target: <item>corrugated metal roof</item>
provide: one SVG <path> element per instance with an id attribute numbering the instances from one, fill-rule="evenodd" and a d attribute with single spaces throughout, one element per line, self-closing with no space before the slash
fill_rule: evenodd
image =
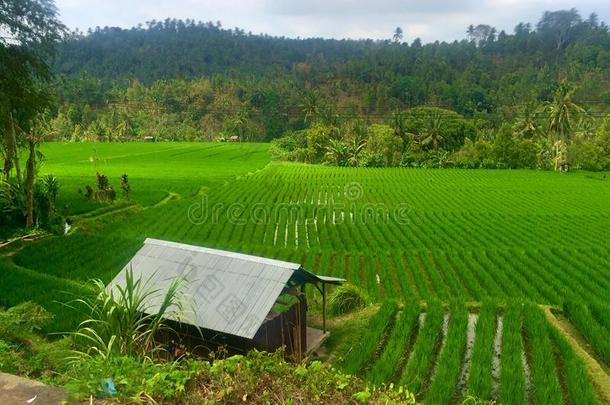
<path id="1" fill-rule="evenodd" d="M 316 278 L 321 281 L 326 283 L 333 284 L 343 284 L 346 280 L 342 278 L 333 277 L 327 276 L 315 275 Z"/>
<path id="2" fill-rule="evenodd" d="M 172 281 L 180 275 L 186 278 L 184 294 L 192 300 L 194 314 L 188 314 L 188 322 L 200 327 L 252 339 L 256 333 L 294 272 L 302 269 L 299 264 L 189 245 L 147 238 L 144 245 L 107 287 L 125 286 L 125 272 L 131 268 L 135 279 L 140 278 L 151 287 L 164 293 Z M 147 302 L 148 312 L 154 312 L 158 307 L 162 298 L 161 293 Z"/>

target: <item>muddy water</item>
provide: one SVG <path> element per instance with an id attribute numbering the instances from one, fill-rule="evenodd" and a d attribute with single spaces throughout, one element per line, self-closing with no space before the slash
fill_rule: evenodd
<path id="1" fill-rule="evenodd" d="M 449 323 L 450 315 L 449 313 L 445 313 L 443 317 L 442 330 L 442 334 L 440 347 L 438 353 L 439 358 L 440 356 L 446 343 Z M 433 367 L 431 375 L 430 373 L 430 375 L 435 377 L 438 366 L 438 361 L 435 361 Z"/>
<path id="2" fill-rule="evenodd" d="M 465 395 L 467 387 L 467 383 L 469 376 L 471 367 L 472 357 L 472 352 L 476 335 L 476 327 L 479 315 L 475 313 L 469 313 L 468 318 L 466 350 L 464 356 L 464 361 L 460 375 L 458 386 L 458 391 L 462 397 Z"/>
<path id="3" fill-rule="evenodd" d="M 526 393 L 526 402 L 527 404 L 531 404 L 531 397 L 532 387 L 531 376 L 531 372 L 527 359 L 527 357 L 524 350 L 521 354 L 523 368 L 525 377 Z"/>
<path id="4" fill-rule="evenodd" d="M 499 315 L 497 318 L 497 322 L 496 333 L 494 340 L 494 351 L 492 361 L 492 398 L 497 401 L 499 394 L 500 373 L 501 367 L 501 354 L 503 323 L 503 316 Z"/>

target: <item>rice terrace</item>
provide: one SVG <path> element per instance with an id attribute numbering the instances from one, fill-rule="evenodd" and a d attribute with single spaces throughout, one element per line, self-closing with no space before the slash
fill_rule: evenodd
<path id="1" fill-rule="evenodd" d="M 610 30 L 595 12 L 585 19 L 575 10 L 545 11 L 537 24 L 519 23 L 512 34 L 485 24 L 468 26 L 465 38 L 442 32 L 454 41 L 406 40 L 400 26 L 386 39 L 328 39 L 257 35 L 211 22 L 169 19 L 126 28 L 98 28 L 84 33 L 59 21 L 64 5 L 48 0 L 7 0 L 0 5 L 0 48 L 0 151 L 0 403 L 67 403 L 270 404 L 348 403 L 463 404 L 610 404 Z"/>

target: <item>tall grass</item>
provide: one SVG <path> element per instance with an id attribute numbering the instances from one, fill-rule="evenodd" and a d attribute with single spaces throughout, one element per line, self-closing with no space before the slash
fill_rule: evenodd
<path id="1" fill-rule="evenodd" d="M 182 290 L 185 280 L 181 277 L 174 278 L 164 290 L 152 287 L 144 279 L 133 277 L 133 273 L 130 268 L 125 274 L 125 284 L 107 288 L 100 280 L 93 281 L 97 294 L 92 299 L 78 299 L 73 303 L 74 307 L 82 307 L 89 317 L 81 322 L 77 331 L 70 333 L 79 348 L 78 355 L 100 355 L 107 358 L 113 355 L 124 355 L 142 358 L 153 357 L 161 347 L 154 339 L 162 333 L 175 333 L 165 321 L 167 318 L 178 321 L 185 320 L 185 304 Z"/>
<path id="2" fill-rule="evenodd" d="M 375 363 L 368 374 L 368 379 L 375 384 L 389 383 L 396 374 L 399 366 L 403 361 L 405 357 L 409 355 L 407 351 L 409 342 L 413 334 L 417 333 L 418 322 L 421 309 L 419 303 L 408 303 L 399 315 L 393 330 L 387 344 L 380 357 Z"/>
<path id="3" fill-rule="evenodd" d="M 501 363 L 500 388 L 499 398 L 501 403 L 514 405 L 525 404 L 526 396 L 525 375 L 522 360 L 522 356 L 524 349 L 521 332 L 522 324 L 522 304 L 518 303 L 511 303 L 507 305 L 503 318 L 502 350 Z"/>
<path id="4" fill-rule="evenodd" d="M 361 289 L 350 283 L 337 287 L 330 296 L 328 302 L 328 312 L 332 315 L 340 315 L 352 312 L 356 310 L 364 308 L 365 306 L 369 304 L 369 299 L 366 293 Z"/>
<path id="5" fill-rule="evenodd" d="M 432 360 L 434 356 L 435 348 L 442 338 L 442 327 L 444 311 L 440 302 L 436 301 L 431 301 L 427 304 L 425 321 L 423 327 L 418 335 L 413 351 L 400 378 L 400 385 L 404 386 L 410 391 L 417 395 L 427 381 L 428 376 L 428 372 L 432 366 Z"/>
<path id="6" fill-rule="evenodd" d="M 558 404 L 563 402 L 560 384 L 558 379 L 552 342 L 548 334 L 548 324 L 545 316 L 541 309 L 535 304 L 529 303 L 524 306 L 524 328 L 528 341 L 528 347 L 532 380 L 533 394 L 533 399 L 536 404 Z"/>
<path id="7" fill-rule="evenodd" d="M 432 384 L 425 398 L 425 403 L 430 404 L 449 404 L 455 393 L 463 363 L 467 337 L 468 327 L 468 308 L 462 303 L 451 304 L 449 326 L 446 340 L 438 361 L 436 374 L 434 375 Z"/>
<path id="8" fill-rule="evenodd" d="M 598 323 L 584 303 L 573 301 L 566 301 L 563 307 L 564 313 L 583 335 L 595 352 L 606 365 L 610 365 L 610 331 Z"/>
<path id="9" fill-rule="evenodd" d="M 472 351 L 472 359 L 470 373 L 468 381 L 468 393 L 473 396 L 485 400 L 491 400 L 492 390 L 492 373 L 494 346 L 494 341 L 496 330 L 497 305 L 489 301 L 485 301 L 481 306 L 477 322 L 474 345 Z"/>
<path id="10" fill-rule="evenodd" d="M 355 343 L 351 350 L 347 353 L 340 365 L 343 370 L 349 374 L 358 374 L 374 358 L 376 353 L 383 341 L 386 334 L 390 332 L 389 328 L 394 324 L 394 319 L 398 310 L 398 304 L 394 301 L 388 301 L 383 303 L 379 310 L 371 317 L 366 329 L 363 333 L 359 341 Z"/>

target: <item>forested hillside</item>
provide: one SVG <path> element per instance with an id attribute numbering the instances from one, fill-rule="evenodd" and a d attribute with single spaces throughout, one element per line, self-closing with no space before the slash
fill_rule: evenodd
<path id="1" fill-rule="evenodd" d="M 585 19 L 573 10 L 546 12 L 537 24 L 519 23 L 511 34 L 486 25 L 465 27 L 465 37 L 462 41 L 423 44 L 417 39 L 406 41 L 398 32 L 387 41 L 359 40 L 291 39 L 249 34 L 239 29 L 223 29 L 219 23 L 172 20 L 154 21 L 131 29 L 97 28 L 86 33 L 73 33 L 61 47 L 56 65 L 64 80 L 54 126 L 58 138 L 74 140 L 124 140 L 149 136 L 172 140 L 210 140 L 236 135 L 245 140 L 270 140 L 288 132 L 324 125 L 325 137 L 342 141 L 343 157 L 326 159 L 328 144 L 317 152 L 291 154 L 296 149 L 308 148 L 304 134 L 279 155 L 312 162 L 327 160 L 347 161 L 360 147 L 363 139 L 401 155 L 395 158 L 377 156 L 365 158 L 367 165 L 405 164 L 404 154 L 409 138 L 421 142 L 436 124 L 439 134 L 428 138 L 431 149 L 453 153 L 467 142 L 494 140 L 501 125 L 509 122 L 514 133 L 524 133 L 529 140 L 543 134 L 548 143 L 542 152 L 539 145 L 514 153 L 527 156 L 516 167 L 552 166 L 551 158 L 545 163 L 536 162 L 536 154 L 558 155 L 551 150 L 557 139 L 549 139 L 551 108 L 548 104 L 555 103 L 556 109 L 579 114 L 561 118 L 569 122 L 560 124 L 566 143 L 579 134 L 588 139 L 597 134 L 610 105 L 610 36 L 607 26 L 593 14 Z M 449 111 L 457 112 L 474 129 L 455 133 L 441 130 Z M 371 124 L 387 124 L 401 140 L 370 140 Z M 418 105 L 443 109 L 423 109 L 424 123 L 402 123 L 404 112 Z M 485 166 L 483 160 L 498 161 L 491 152 L 466 165 Z M 365 135 L 343 136 L 365 126 Z M 573 103 L 575 108 L 562 108 L 561 102 Z M 351 165 L 361 165 L 363 159 L 351 159 Z M 603 166 L 596 157 L 592 168 Z M 417 158 L 406 163 L 426 164 Z M 499 166 L 516 166 L 509 161 Z"/>

